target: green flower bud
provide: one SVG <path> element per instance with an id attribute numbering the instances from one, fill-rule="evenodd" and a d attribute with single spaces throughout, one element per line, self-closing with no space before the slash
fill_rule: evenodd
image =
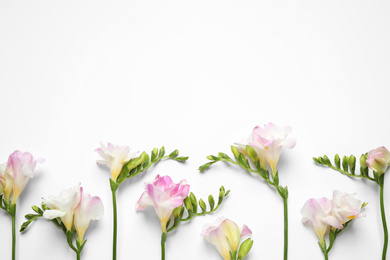
<path id="1" fill-rule="evenodd" d="M 336 167 L 339 168 L 340 168 L 340 158 L 338 154 L 336 154 L 334 159 Z"/>
<path id="2" fill-rule="evenodd" d="M 174 217 L 175 218 L 179 217 L 181 213 L 181 211 L 183 207 L 184 206 L 180 206 L 176 208 L 175 208 L 172 213 Z"/>
<path id="3" fill-rule="evenodd" d="M 362 154 L 360 158 L 360 166 L 364 169 L 368 168 L 367 161 L 366 163 L 367 157 L 367 156 L 363 154 Z"/>
<path id="4" fill-rule="evenodd" d="M 202 210 L 202 213 L 205 213 L 206 211 L 206 204 L 201 198 L 199 201 L 199 205 Z"/>
<path id="5" fill-rule="evenodd" d="M 238 259 L 240 260 L 244 259 L 251 249 L 253 244 L 253 240 L 252 240 L 249 238 L 243 242 L 240 247 L 238 254 Z"/>
<path id="6" fill-rule="evenodd" d="M 349 157 L 349 165 L 350 171 L 352 174 L 356 174 L 355 173 L 356 157 L 352 155 Z"/>

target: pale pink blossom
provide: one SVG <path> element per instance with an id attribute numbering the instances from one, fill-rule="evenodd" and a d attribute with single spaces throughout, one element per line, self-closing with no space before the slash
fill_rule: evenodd
<path id="1" fill-rule="evenodd" d="M 96 196 L 93 197 L 89 194 L 84 193 L 81 187 L 81 198 L 80 202 L 76 208 L 74 214 L 74 225 L 78 235 L 78 239 L 81 244 L 83 241 L 83 237 L 85 232 L 88 227 L 91 220 L 98 220 L 104 215 L 104 210 L 102 202 L 100 198 Z"/>
<path id="2" fill-rule="evenodd" d="M 366 163 L 372 170 L 378 172 L 378 174 L 383 174 L 387 169 L 390 164 L 390 152 L 383 146 L 369 151 L 368 154 Z"/>
<path id="3" fill-rule="evenodd" d="M 334 190 L 333 194 L 332 209 L 332 215 L 334 216 L 343 224 L 348 221 L 352 219 L 367 216 L 363 213 L 361 213 L 362 207 L 361 209 L 362 204 L 361 201 L 353 197 L 356 193 L 350 194 L 341 192 L 337 190 Z"/>
<path id="4" fill-rule="evenodd" d="M 101 142 L 101 147 L 96 149 L 98 153 L 104 160 L 97 160 L 96 163 L 99 164 L 109 166 L 113 180 L 116 181 L 122 169 L 123 165 L 130 161 L 130 160 L 136 156 L 138 152 L 130 153 L 130 148 L 127 146 L 115 146 L 109 142 L 107 147 Z"/>
<path id="5" fill-rule="evenodd" d="M 80 183 L 77 185 L 67 190 L 63 191 L 57 196 L 50 196 L 47 198 L 43 198 L 43 203 L 50 209 L 44 211 L 43 217 L 50 219 L 54 219 L 59 217 L 65 226 L 68 231 L 71 231 L 73 227 L 73 222 L 75 211 L 80 202 L 81 196 L 81 190 Z"/>
<path id="6" fill-rule="evenodd" d="M 225 260 L 231 260 L 230 253 L 235 254 L 238 249 L 240 244 L 244 239 L 252 234 L 251 230 L 245 225 L 240 229 L 236 223 L 230 220 L 223 217 L 219 217 L 213 224 L 208 224 L 204 225 L 202 235 L 207 241 L 214 245 L 219 252 Z"/>
<path id="7" fill-rule="evenodd" d="M 261 166 L 261 168 L 265 169 L 265 158 L 264 151 L 255 146 L 250 145 L 250 143 L 254 141 L 253 136 L 253 134 L 252 134 L 247 138 L 242 138 L 240 142 L 234 143 L 234 144 L 241 153 L 245 155 L 248 155 L 246 148 L 248 144 L 249 145 L 254 149 L 257 154 L 257 156 Z"/>
<path id="8" fill-rule="evenodd" d="M 253 141 L 249 142 L 250 146 L 256 147 L 262 150 L 267 161 L 271 168 L 273 176 L 276 174 L 276 167 L 283 147 L 290 148 L 290 149 L 294 147 L 296 143 L 296 139 L 292 138 L 286 138 L 291 131 L 291 127 L 287 126 L 282 128 L 273 123 L 269 123 L 262 128 L 260 126 L 256 126 L 253 131 Z"/>
<path id="9" fill-rule="evenodd" d="M 36 164 L 44 161 L 43 159 L 39 159 L 35 160 L 31 153 L 27 152 L 23 153 L 17 150 L 9 156 L 6 168 L 5 176 L 7 184 L 6 191 L 7 195 L 5 196 L 8 201 L 11 191 L 10 186 L 12 182 L 13 200 L 12 204 L 15 204 L 18 198 L 23 190 L 30 179 L 34 177 L 34 171 Z"/>
<path id="10" fill-rule="evenodd" d="M 304 223 L 311 222 L 318 237 L 322 246 L 324 243 L 324 238 L 325 234 L 331 226 L 335 227 L 340 229 L 343 228 L 341 221 L 332 215 L 332 203 L 328 198 L 322 197 L 324 198 L 317 199 L 313 198 L 308 200 L 305 204 L 301 211 L 302 217 L 302 222 Z"/>
<path id="11" fill-rule="evenodd" d="M 157 215 L 159 218 L 161 223 L 162 231 L 166 233 L 166 224 L 174 209 L 182 205 L 184 200 L 188 195 L 190 187 L 185 180 L 180 181 L 178 184 L 174 183 L 169 176 L 162 176 L 156 175 L 154 182 L 146 184 L 145 191 L 141 196 L 136 205 L 136 210 L 142 210 L 149 206 L 153 206 Z"/>

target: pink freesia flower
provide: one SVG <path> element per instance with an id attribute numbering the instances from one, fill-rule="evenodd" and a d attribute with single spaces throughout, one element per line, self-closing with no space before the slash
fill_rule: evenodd
<path id="1" fill-rule="evenodd" d="M 166 232 L 166 225 L 168 220 L 174 209 L 182 205 L 184 198 L 188 196 L 190 186 L 189 186 L 185 180 L 179 181 L 181 182 L 177 184 L 172 182 L 171 178 L 168 176 L 162 176 L 156 175 L 154 182 L 146 184 L 145 191 L 141 196 L 136 205 L 136 210 L 142 210 L 149 206 L 153 206 L 160 220 L 163 233 Z"/>
<path id="2" fill-rule="evenodd" d="M 333 194 L 332 209 L 332 215 L 336 217 L 340 222 L 342 224 L 352 219 L 367 216 L 363 213 L 361 213 L 361 208 L 362 204 L 361 201 L 353 197 L 356 193 L 352 194 L 344 193 L 337 190 L 334 190 Z"/>
<path id="3" fill-rule="evenodd" d="M 73 223 L 74 215 L 76 209 L 80 202 L 81 196 L 81 191 L 80 182 L 76 186 L 62 192 L 57 196 L 50 196 L 47 198 L 43 198 L 43 203 L 51 210 L 45 210 L 43 216 L 48 219 L 61 218 L 61 220 L 64 224 L 68 231 L 71 231 L 73 227 Z"/>
<path id="4" fill-rule="evenodd" d="M 13 195 L 13 204 L 15 204 L 18 198 L 25 187 L 30 178 L 33 178 L 34 174 L 33 175 L 37 162 L 41 163 L 45 160 L 39 159 L 35 160 L 33 156 L 28 152 L 23 153 L 17 150 L 10 155 L 6 166 L 6 170 L 5 177 L 8 184 L 6 185 L 12 185 Z M 11 190 L 10 186 L 6 188 L 6 199 L 8 200 L 10 196 Z"/>
<path id="5" fill-rule="evenodd" d="M 293 138 L 287 138 L 287 136 L 291 131 L 291 127 L 287 126 L 283 128 L 278 127 L 275 123 L 269 123 L 262 128 L 260 126 L 256 126 L 253 131 L 253 141 L 249 142 L 250 146 L 256 147 L 260 149 L 264 152 L 264 155 L 271 168 L 273 176 L 276 174 L 276 167 L 283 147 L 290 148 L 290 149 L 294 147 L 297 141 Z"/>
<path id="6" fill-rule="evenodd" d="M 366 163 L 372 170 L 378 172 L 378 174 L 383 174 L 387 169 L 390 164 L 390 152 L 383 146 L 369 151 L 368 154 Z"/>
<path id="7" fill-rule="evenodd" d="M 83 241 L 83 237 L 85 232 L 88 227 L 91 220 L 98 220 L 104 215 L 104 210 L 102 202 L 100 198 L 96 196 L 92 197 L 88 194 L 83 193 L 83 188 L 81 188 L 81 198 L 80 202 L 75 210 L 74 219 L 74 225 L 78 235 L 78 239 L 81 244 Z"/>
<path id="8" fill-rule="evenodd" d="M 252 133 L 248 138 L 244 138 L 238 143 L 234 143 L 240 152 L 244 154 L 244 155 L 248 155 L 246 150 L 246 146 L 249 145 L 250 145 L 251 142 L 254 142 L 253 135 Z M 261 168 L 265 169 L 265 158 L 264 151 L 255 146 L 253 146 L 251 145 L 254 150 L 256 151 L 261 167 Z"/>
<path id="9" fill-rule="evenodd" d="M 340 229 L 343 228 L 341 221 L 332 215 L 332 203 L 328 198 L 322 197 L 324 198 L 316 199 L 312 198 L 307 201 L 301 211 L 302 217 L 302 222 L 307 223 L 308 221 L 312 222 L 314 228 L 316 233 L 320 240 L 320 244 L 324 246 L 324 237 L 330 226 L 332 226 Z"/>
<path id="10" fill-rule="evenodd" d="M 208 224 L 204 225 L 202 235 L 207 241 L 214 245 L 225 260 L 231 260 L 230 253 L 235 254 L 239 247 L 241 241 L 252 234 L 251 230 L 245 225 L 240 229 L 237 224 L 230 220 L 223 217 L 219 217 L 213 224 Z"/>
<path id="11" fill-rule="evenodd" d="M 113 181 L 116 181 L 122 169 L 123 165 L 129 161 L 136 156 L 137 152 L 131 153 L 130 152 L 130 148 L 127 146 L 114 146 L 113 144 L 109 143 L 108 143 L 107 147 L 102 143 L 101 142 L 101 147 L 96 149 L 95 151 L 97 151 L 99 155 L 104 159 L 102 160 L 96 160 L 97 164 L 101 164 L 110 167 L 111 172 Z"/>

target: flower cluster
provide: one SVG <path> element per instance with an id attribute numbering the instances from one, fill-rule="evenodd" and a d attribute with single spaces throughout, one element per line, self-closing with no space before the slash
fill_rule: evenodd
<path id="1" fill-rule="evenodd" d="M 74 227 L 78 235 L 78 241 L 82 244 L 85 231 L 88 227 L 91 220 L 99 220 L 103 215 L 104 211 L 102 202 L 100 198 L 96 196 L 92 197 L 90 195 L 83 192 L 83 188 L 78 183 L 78 185 L 62 192 L 57 196 L 50 196 L 46 198 L 43 198 L 43 202 L 48 209 L 44 211 L 43 216 L 48 219 L 52 219 L 59 218 L 64 225 L 67 231 L 72 232 Z"/>
<path id="2" fill-rule="evenodd" d="M 25 187 L 29 180 L 34 177 L 34 170 L 37 163 L 41 163 L 45 160 L 39 159 L 35 160 L 31 153 L 27 152 L 22 152 L 17 150 L 9 156 L 7 163 L 0 165 L 0 194 L 4 194 L 5 201 L 9 202 L 12 195 L 12 204 L 16 204 L 17 200 Z"/>
<path id="3" fill-rule="evenodd" d="M 207 241 L 214 245 L 219 252 L 225 260 L 235 260 L 238 252 L 238 259 L 243 259 L 249 252 L 253 244 L 253 240 L 249 239 L 245 240 L 239 248 L 241 242 L 252 234 L 251 230 L 245 225 L 240 229 L 236 223 L 231 220 L 220 217 L 212 224 L 208 224 L 204 225 L 202 235 Z"/>
<path id="4" fill-rule="evenodd" d="M 338 229 L 343 229 L 346 223 L 353 219 L 365 216 L 361 211 L 366 204 L 362 204 L 361 201 L 353 197 L 356 194 L 348 194 L 335 190 L 333 193 L 333 199 L 331 200 L 325 197 L 317 199 L 313 198 L 308 200 L 303 207 L 301 211 L 303 223 L 311 222 L 322 246 L 325 246 L 325 233 L 332 227 L 333 230 Z"/>

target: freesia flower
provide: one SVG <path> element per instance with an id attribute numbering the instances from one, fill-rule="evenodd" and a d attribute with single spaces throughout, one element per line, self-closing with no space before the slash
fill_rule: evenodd
<path id="1" fill-rule="evenodd" d="M 5 176 L 7 182 L 6 193 L 6 199 L 10 199 L 9 198 L 11 191 L 11 187 L 7 186 L 12 184 L 13 196 L 13 204 L 15 204 L 19 196 L 25 187 L 30 178 L 33 178 L 34 175 L 33 172 L 38 162 L 40 163 L 45 160 L 41 159 L 35 160 L 33 156 L 28 152 L 23 153 L 18 150 L 14 151 L 9 157 L 6 167 L 6 171 Z"/>
<path id="2" fill-rule="evenodd" d="M 130 160 L 136 156 L 137 152 L 131 153 L 130 152 L 130 148 L 127 146 L 114 146 L 113 144 L 109 143 L 108 143 L 107 147 L 102 143 L 101 142 L 101 147 L 96 149 L 95 151 L 97 151 L 99 155 L 104 159 L 102 160 L 97 160 L 96 163 L 110 167 L 112 178 L 115 182 L 116 181 L 122 169 L 123 165 L 130 161 Z"/>
<path id="3" fill-rule="evenodd" d="M 96 196 L 92 197 L 88 194 L 83 193 L 83 189 L 82 186 L 80 190 L 81 198 L 80 202 L 75 210 L 74 219 L 74 225 L 78 235 L 78 239 L 81 244 L 83 241 L 83 237 L 85 232 L 88 227 L 91 220 L 99 220 L 103 216 L 104 210 L 102 202 L 100 198 Z"/>
<path id="4" fill-rule="evenodd" d="M 214 245 L 225 260 L 229 260 L 231 259 L 230 255 L 232 254 L 235 255 L 239 247 L 241 241 L 252 234 L 251 230 L 245 225 L 240 229 L 237 224 L 230 220 L 223 217 L 219 217 L 214 224 L 208 224 L 204 225 L 202 235 L 207 241 Z"/>
<path id="5" fill-rule="evenodd" d="M 316 199 L 312 198 L 307 201 L 301 211 L 302 217 L 302 222 L 307 223 L 308 221 L 312 222 L 314 228 L 316 233 L 320 240 L 320 244 L 323 245 L 324 243 L 324 237 L 330 226 L 332 226 L 340 229 L 343 228 L 341 221 L 332 215 L 332 203 L 328 198 L 322 197 L 324 198 Z"/>
<path id="6" fill-rule="evenodd" d="M 248 138 L 244 138 L 238 143 L 234 143 L 240 152 L 244 154 L 244 155 L 248 155 L 246 150 L 246 146 L 249 145 L 250 145 L 250 143 L 254 141 L 253 136 L 253 134 L 251 134 Z M 252 147 L 255 151 L 260 162 L 261 167 L 264 169 L 265 169 L 265 158 L 264 151 L 255 146 L 252 146 Z"/>
<path id="7" fill-rule="evenodd" d="M 71 231 L 73 227 L 73 222 L 75 210 L 78 205 L 79 205 L 81 197 L 81 191 L 80 182 L 76 186 L 62 192 L 57 196 L 50 196 L 47 198 L 43 198 L 43 201 L 50 210 L 45 210 L 43 216 L 48 219 L 54 219 L 60 217 L 67 230 Z"/>
<path id="8" fill-rule="evenodd" d="M 333 195 L 333 200 L 332 202 L 333 206 L 332 211 L 332 215 L 336 217 L 340 222 L 342 224 L 352 219 L 367 216 L 363 213 L 361 213 L 361 205 L 362 205 L 361 201 L 353 197 L 356 193 L 352 194 L 344 193 L 337 190 L 334 190 Z"/>
<path id="9" fill-rule="evenodd" d="M 296 143 L 296 139 L 292 138 L 287 138 L 287 136 L 291 131 L 291 127 L 287 126 L 282 128 L 273 123 L 269 123 L 262 128 L 260 126 L 256 126 L 253 131 L 253 141 L 249 142 L 250 146 L 256 147 L 262 150 L 266 159 L 270 166 L 274 176 L 276 173 L 276 167 L 283 147 L 290 148 L 290 149 L 294 147 Z"/>
<path id="10" fill-rule="evenodd" d="M 378 172 L 378 174 L 383 174 L 387 169 L 390 164 L 390 152 L 383 146 L 375 149 L 371 150 L 368 152 L 367 161 L 366 161 L 368 166 L 374 171 Z"/>
<path id="11" fill-rule="evenodd" d="M 156 175 L 154 182 L 146 184 L 145 191 L 141 196 L 136 205 L 136 210 L 142 210 L 149 206 L 153 206 L 160 220 L 163 233 L 166 232 L 166 225 L 168 220 L 174 209 L 182 205 L 184 198 L 188 196 L 190 186 L 189 186 L 185 180 L 181 180 L 178 184 L 174 183 L 169 176 L 162 176 Z"/>

